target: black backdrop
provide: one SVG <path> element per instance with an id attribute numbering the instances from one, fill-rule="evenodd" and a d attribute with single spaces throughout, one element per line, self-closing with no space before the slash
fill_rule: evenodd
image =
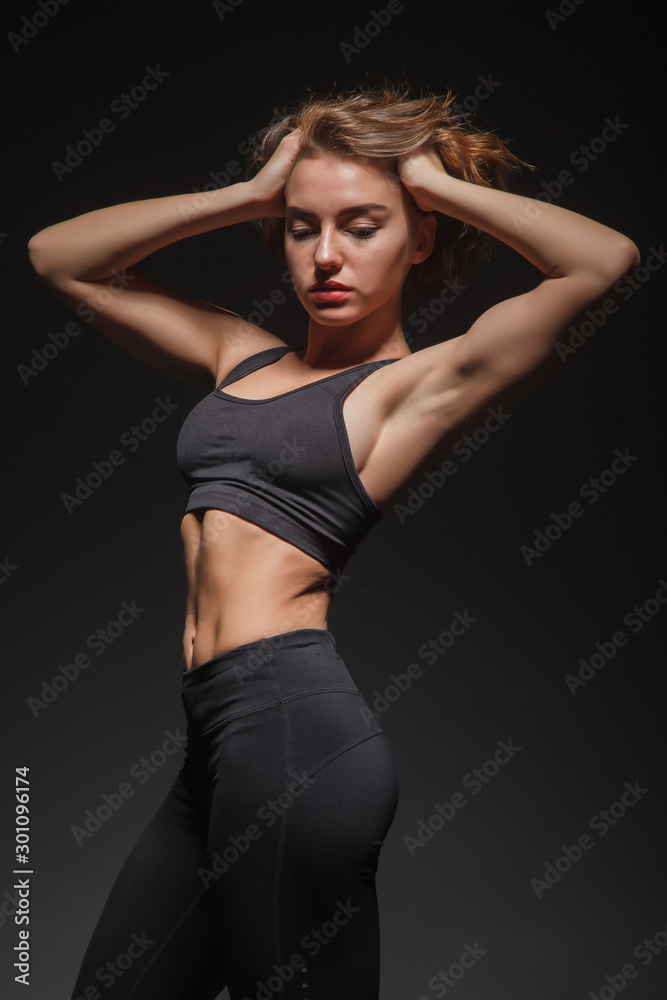
<path id="1" fill-rule="evenodd" d="M 445 995 L 499 1000 L 662 999 L 667 981 L 667 907 L 663 833 L 664 711 L 662 700 L 667 562 L 659 541 L 664 502 L 660 482 L 662 320 L 657 299 L 664 277 L 659 75 L 650 49 L 658 27 L 645 6 L 566 0 L 546 11 L 542 3 L 399 3 L 137 2 L 38 1 L 5 4 L 5 161 L 9 169 L 1 250 L 7 291 L 3 315 L 4 474 L 0 588 L 4 620 L 0 872 L 0 994 L 42 1000 L 68 997 L 84 947 L 121 862 L 168 789 L 181 763 L 180 645 L 184 598 L 178 525 L 187 494 L 173 460 L 178 426 L 202 393 L 132 362 L 38 286 L 24 248 L 34 231 L 103 205 L 225 184 L 247 162 L 247 139 L 280 106 L 314 91 L 353 85 L 386 72 L 439 92 L 450 87 L 536 169 L 514 187 L 591 216 L 633 237 L 644 259 L 634 284 L 617 287 L 610 307 L 576 326 L 559 375 L 511 407 L 511 416 L 451 455 L 455 473 L 422 490 L 421 505 L 385 520 L 351 561 L 329 618 L 340 651 L 391 741 L 402 779 L 402 800 L 382 856 L 378 882 L 383 922 L 383 1000 L 415 1000 Z M 250 315 L 275 298 L 264 324 L 294 347 L 305 339 L 305 320 L 282 280 L 284 266 L 261 253 L 252 226 L 240 226 L 167 248 L 141 266 L 161 283 Z M 517 255 L 495 243 L 491 261 L 478 266 L 456 293 L 406 303 L 405 322 L 414 350 L 462 332 L 491 303 L 532 286 L 537 274 Z M 14 768 L 30 767 L 30 989 L 15 984 Z M 114 451 L 123 458 L 79 504 L 62 500 Z M 470 624 L 454 642 L 427 660 L 423 647 L 445 631 L 458 614 Z M 460 979 L 466 945 L 479 957 Z M 580 514 L 568 524 L 563 514 L 577 501 Z"/>

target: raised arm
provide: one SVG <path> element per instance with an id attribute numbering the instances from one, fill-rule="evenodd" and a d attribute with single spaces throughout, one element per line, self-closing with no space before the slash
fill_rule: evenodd
<path id="1" fill-rule="evenodd" d="M 298 136 L 293 133 L 285 138 L 269 163 L 252 180 L 198 195 L 187 194 L 128 203 L 94 211 L 55 225 L 36 234 L 29 243 L 31 263 L 48 289 L 132 356 L 157 369 L 208 388 L 225 361 L 244 357 L 244 341 L 252 329 L 261 338 L 261 331 L 234 314 L 210 304 L 171 292 L 132 269 L 134 264 L 155 251 L 181 239 L 262 216 L 284 214 L 283 183 L 298 151 Z"/>
<path id="2" fill-rule="evenodd" d="M 576 316 L 639 262 L 639 253 L 632 241 L 614 230 L 564 208 L 454 178 L 446 172 L 435 149 L 421 150 L 399 160 L 399 176 L 422 211 L 440 212 L 489 233 L 520 253 L 543 273 L 544 278 L 532 291 L 500 302 L 484 312 L 465 335 L 416 353 L 421 361 L 414 368 L 415 385 L 423 405 L 449 422 L 491 402 L 502 402 L 514 398 L 540 378 L 552 361 L 556 342 Z"/>

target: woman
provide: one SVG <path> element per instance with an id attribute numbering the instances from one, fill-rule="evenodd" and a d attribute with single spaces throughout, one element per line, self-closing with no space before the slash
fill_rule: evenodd
<path id="1" fill-rule="evenodd" d="M 203 195 L 160 198 L 102 209 L 46 229 L 29 244 L 34 266 L 53 293 L 73 307 L 93 309 L 95 326 L 135 358 L 210 391 L 184 422 L 177 451 L 191 494 L 182 527 L 189 592 L 184 643 L 183 699 L 189 725 L 185 765 L 164 802 L 124 864 L 94 932 L 72 996 L 93 996 L 102 981 L 108 998 L 213 998 L 227 985 L 232 999 L 372 1000 L 378 996 L 379 946 L 375 875 L 380 849 L 397 805 L 396 771 L 386 740 L 350 677 L 327 627 L 327 609 L 349 555 L 411 480 L 422 478 L 433 453 L 454 439 L 459 428 L 526 390 L 549 370 L 556 340 L 578 314 L 638 262 L 637 248 L 625 237 L 578 214 L 506 192 L 503 176 L 519 162 L 493 134 L 477 131 L 455 114 L 451 96 L 412 98 L 390 88 L 312 99 L 269 127 L 259 141 L 253 179 Z M 182 238 L 236 223 L 262 219 L 271 245 L 281 241 L 296 294 L 309 316 L 308 341 L 293 351 L 279 337 L 224 310 L 168 291 L 130 268 L 153 251 Z M 544 276 L 533 290 L 489 308 L 463 336 L 410 353 L 401 328 L 402 293 L 438 288 L 480 249 L 485 233 L 496 237 L 531 261 Z M 132 959 L 120 970 L 112 962 L 121 952 Z"/>

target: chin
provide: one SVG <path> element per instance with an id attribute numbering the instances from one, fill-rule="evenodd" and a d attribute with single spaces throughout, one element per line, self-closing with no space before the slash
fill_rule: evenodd
<path id="1" fill-rule="evenodd" d="M 348 324 L 354 322 L 360 318 L 358 309 L 352 309 L 348 303 L 336 304 L 329 304 L 325 306 L 317 306 L 299 297 L 300 304 L 306 313 L 314 320 L 322 325 L 338 325 L 342 323 Z"/>
<path id="2" fill-rule="evenodd" d="M 349 326 L 359 321 L 362 317 L 357 314 L 341 308 L 335 309 L 328 309 L 320 311 L 314 310 L 306 310 L 311 318 L 321 326 L 327 327 Z"/>

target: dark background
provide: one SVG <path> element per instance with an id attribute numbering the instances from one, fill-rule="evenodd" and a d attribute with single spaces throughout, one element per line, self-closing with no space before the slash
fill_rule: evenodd
<path id="1" fill-rule="evenodd" d="M 34 231 L 104 205 L 200 189 L 232 159 L 246 165 L 240 145 L 280 107 L 308 94 L 391 74 L 420 87 L 472 98 L 481 78 L 493 80 L 493 92 L 479 105 L 478 122 L 499 132 L 538 171 L 524 174 L 514 189 L 535 196 L 568 168 L 574 180 L 555 201 L 630 235 L 646 260 L 665 237 L 660 93 L 657 24 L 647 4 L 563 3 L 558 21 L 540 4 L 410 2 L 361 50 L 347 59 L 341 49 L 384 3 L 272 3 L 244 0 L 224 13 L 208 2 L 69 2 L 23 44 L 4 40 L 7 181 L 1 247 L 7 301 L 4 308 L 2 545 L 3 675 L 0 873 L 0 994 L 66 1000 L 95 921 L 119 866 L 176 776 L 183 753 L 168 756 L 144 784 L 129 776 L 135 763 L 161 749 L 167 731 L 185 730 L 180 695 L 184 589 L 178 528 L 187 495 L 173 456 L 180 423 L 203 393 L 131 361 L 39 287 L 24 248 Z M 564 363 L 562 373 L 511 407 L 511 418 L 467 461 L 454 455 L 457 472 L 411 516 L 386 518 L 353 559 L 332 608 L 330 625 L 349 669 L 371 704 L 414 662 L 424 671 L 381 715 L 402 776 L 401 803 L 383 852 L 378 880 L 383 926 L 383 1000 L 416 1000 L 441 995 L 427 984 L 476 944 L 485 954 L 456 984 L 456 1000 L 587 1000 L 591 996 L 660 1000 L 667 984 L 664 805 L 664 638 L 667 609 L 654 599 L 667 568 L 662 547 L 663 316 L 659 303 L 661 268 L 641 272 L 636 291 L 615 294 L 619 309 Z M 205 235 L 165 249 L 141 266 L 161 283 L 247 315 L 282 284 L 283 265 L 263 254 L 251 225 Z M 434 296 L 405 304 L 413 351 L 464 331 L 485 307 L 534 285 L 537 275 L 518 255 L 495 243 L 491 260 L 476 267 L 461 294 L 420 334 L 410 316 Z M 31 768 L 31 988 L 13 982 L 14 767 Z M 145 610 L 47 706 L 30 710 L 63 666 L 85 651 L 87 637 L 117 618 L 124 600 Z M 520 550 L 575 500 L 585 512 L 529 566 Z M 118 448 L 126 461 L 70 514 L 61 498 Z M 620 629 L 629 641 L 573 695 L 565 679 Z M 135 793 L 79 847 L 71 830 L 129 780 Z M 106 116 L 116 128 L 59 181 L 52 165 Z M 265 325 L 293 347 L 305 340 L 305 316 L 290 295 Z M 418 650 L 449 626 L 457 610 L 477 620 L 436 663 L 428 664 Z M 405 843 L 457 791 L 468 803 L 412 856 Z M 532 883 L 585 833 L 594 846 L 539 897 Z M 157 65 L 170 75 L 124 119 L 109 108 Z M 167 397 L 178 409 L 131 453 L 120 438 Z M 581 486 L 610 467 L 617 449 L 636 459 L 594 504 L 580 497 Z M 521 748 L 474 796 L 463 777 L 492 758 L 500 739 Z M 82 331 L 27 381 L 21 370 L 73 319 Z M 619 800 L 627 781 L 646 790 L 603 836 L 589 824 Z M 4 34 L 19 33 L 42 7 L 26 2 L 5 4 Z M 591 159 L 582 153 L 616 116 L 626 128 Z M 624 617 L 650 600 L 643 628 L 635 632 Z M 650 964 L 632 951 L 645 939 L 656 939 Z M 627 962 L 637 974 L 623 982 Z"/>

